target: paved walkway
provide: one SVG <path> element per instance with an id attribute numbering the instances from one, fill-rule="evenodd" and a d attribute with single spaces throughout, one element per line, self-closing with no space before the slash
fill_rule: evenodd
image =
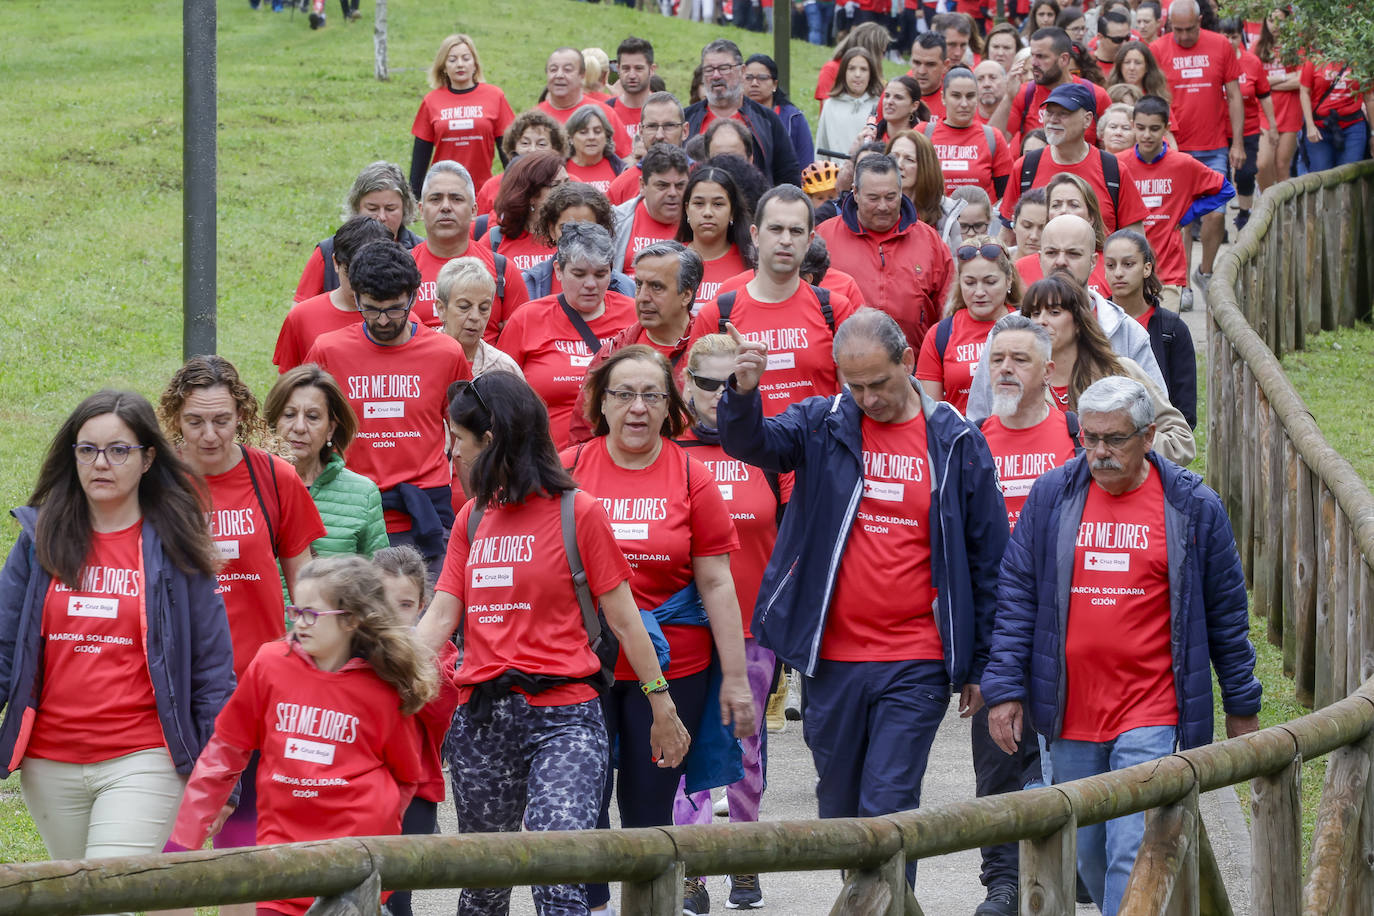
<path id="1" fill-rule="evenodd" d="M 815 772 L 798 723 L 791 723 L 784 733 L 770 735 L 770 782 L 764 798 L 762 817 L 766 820 L 813 819 L 816 815 Z M 1202 813 L 1237 916 L 1248 914 L 1249 846 L 1245 820 L 1233 790 L 1227 788 L 1202 796 Z M 979 880 L 980 855 L 976 849 L 922 861 L 918 878 L 917 895 L 927 916 L 968 916 L 985 895 Z M 923 789 L 924 804 L 935 805 L 974 798 L 969 723 L 958 717 L 954 700 L 934 744 Z M 842 886 L 837 872 L 793 872 L 762 876 L 766 912 L 787 916 L 827 915 Z M 422 916 L 448 916 L 456 911 L 457 890 L 418 892 L 414 911 Z M 1199 294 L 1196 310 L 1184 315 L 1195 342 L 1200 365 L 1206 358 L 1205 300 Z M 723 877 L 707 878 L 714 913 L 726 912 L 727 883 Z M 535 912 L 528 889 L 518 888 L 512 894 L 511 914 L 530 916 Z M 440 831 L 449 835 L 457 830 L 451 803 L 440 808 Z M 1094 906 L 1079 906 L 1080 914 L 1096 913 Z M 1201 254 L 1195 245 L 1194 258 Z"/>

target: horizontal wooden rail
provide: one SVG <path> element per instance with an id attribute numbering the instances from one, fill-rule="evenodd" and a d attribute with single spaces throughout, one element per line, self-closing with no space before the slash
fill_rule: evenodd
<path id="1" fill-rule="evenodd" d="M 1266 620 L 1265 637 L 1283 649 L 1285 672 L 1295 679 L 1298 698 L 1309 706 L 1324 706 L 1346 694 L 1365 679 L 1364 660 L 1374 647 L 1374 496 L 1348 461 L 1330 446 L 1279 363 L 1279 355 L 1303 348 L 1312 335 L 1367 319 L 1374 296 L 1374 161 L 1365 161 L 1281 183 L 1266 191 L 1236 245 L 1220 257 L 1209 289 L 1207 481 L 1225 500 L 1252 592 L 1254 612 Z"/>
<path id="2" fill-rule="evenodd" d="M 650 882 L 679 863 L 692 875 L 836 869 L 880 871 L 901 854 L 908 861 L 991 844 L 1050 836 L 1075 817 L 1080 826 L 1180 802 L 1192 793 L 1278 772 L 1298 754 L 1306 760 L 1359 741 L 1374 730 L 1374 684 L 1373 680 L 1351 696 L 1315 713 L 1256 733 L 1088 779 L 992 799 L 981 799 L 883 817 L 602 831 L 357 838 L 239 849 L 0 866 L 0 914 L 39 916 L 194 906 L 341 893 L 361 884 L 376 870 L 384 887 L 415 889 L 522 885 L 582 881 Z"/>

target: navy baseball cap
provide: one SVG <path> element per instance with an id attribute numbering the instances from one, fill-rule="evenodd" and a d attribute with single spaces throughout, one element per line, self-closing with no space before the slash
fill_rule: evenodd
<path id="1" fill-rule="evenodd" d="M 1055 88 L 1041 105 L 1042 109 L 1045 105 L 1056 104 L 1067 110 L 1086 110 L 1095 115 L 1096 111 L 1095 97 L 1091 89 L 1087 86 L 1077 83 L 1068 83 Z"/>

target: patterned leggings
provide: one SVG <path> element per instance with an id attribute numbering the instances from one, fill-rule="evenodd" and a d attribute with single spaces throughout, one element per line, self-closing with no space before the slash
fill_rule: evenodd
<path id="1" fill-rule="evenodd" d="M 608 764 L 607 734 L 598 700 L 563 706 L 532 706 L 524 695 L 513 693 L 495 702 L 490 723 L 474 725 L 463 705 L 457 708 L 443 749 L 450 764 L 454 801 L 461 833 L 518 831 L 522 826 L 531 831 L 591 829 L 595 827 Z M 588 909 L 584 885 L 551 885 L 532 888 L 537 912 L 542 916 L 585 916 Z M 459 916 L 504 916 L 509 910 L 510 888 L 462 889 L 458 910 Z"/>
<path id="2" fill-rule="evenodd" d="M 767 759 L 765 711 L 776 665 L 774 653 L 758 644 L 753 637 L 745 639 L 747 674 L 753 696 L 758 730 L 754 735 L 741 740 L 744 777 L 726 788 L 730 822 L 758 822 L 762 795 L 765 787 Z M 678 825 L 711 823 L 713 810 L 710 791 L 703 791 L 686 796 L 685 777 L 681 781 L 674 801 L 673 820 Z"/>

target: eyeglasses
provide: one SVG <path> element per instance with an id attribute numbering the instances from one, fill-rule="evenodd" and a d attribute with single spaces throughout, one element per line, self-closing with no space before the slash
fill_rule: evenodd
<path id="1" fill-rule="evenodd" d="M 991 243 L 980 246 L 965 245 L 958 248 L 955 253 L 960 261 L 968 261 L 980 256 L 988 260 L 995 260 L 1006 255 L 1005 249 L 1000 244 Z M 977 224 L 972 225 L 967 228 L 976 233 L 986 230 L 987 223 L 983 223 L 983 230 L 977 229 Z"/>
<path id="2" fill-rule="evenodd" d="M 965 237 L 982 235 L 987 232 L 989 225 L 988 221 L 969 223 L 960 223 L 960 228 L 961 232 Z M 992 245 L 982 246 L 988 248 L 997 247 Z"/>
<path id="3" fill-rule="evenodd" d="M 359 294 L 355 293 L 355 303 L 358 311 L 364 318 L 374 320 L 383 315 L 390 320 L 403 320 L 415 302 L 418 290 L 411 292 L 405 306 L 396 306 L 385 308 L 379 308 L 372 306 L 363 306 Z"/>
<path id="4" fill-rule="evenodd" d="M 661 132 L 665 132 L 677 129 L 683 126 L 684 121 L 674 121 L 670 122 L 663 122 L 645 123 L 641 125 L 641 131 L 645 133 L 653 134 Z"/>
<path id="5" fill-rule="evenodd" d="M 1080 431 L 1078 437 L 1080 444 L 1087 450 L 1091 450 L 1104 443 L 1108 449 L 1115 452 L 1123 448 L 1134 438 L 1142 433 L 1149 426 L 1137 428 L 1133 433 L 1127 435 L 1119 434 L 1101 436 Z"/>
<path id="6" fill-rule="evenodd" d="M 103 454 L 110 465 L 115 466 L 124 464 L 132 451 L 146 448 L 140 445 L 130 445 L 119 443 L 113 444 L 100 448 L 90 444 L 82 443 L 73 445 L 75 458 L 82 465 L 93 465 L 98 457 Z"/>
<path id="7" fill-rule="evenodd" d="M 774 78 L 767 74 L 750 74 L 746 73 L 744 76 L 744 81 L 751 83 L 763 83 L 773 79 Z"/>
<path id="8" fill-rule="evenodd" d="M 313 626 L 320 616 L 342 615 L 348 611 L 336 609 L 321 609 L 291 605 L 286 605 L 285 614 L 288 621 L 294 624 L 298 622 L 306 626 Z"/>
<path id="9" fill-rule="evenodd" d="M 703 76 L 709 77 L 716 75 L 724 75 L 734 70 L 743 66 L 742 64 L 732 64 L 728 65 L 702 66 Z"/>
<path id="10" fill-rule="evenodd" d="M 655 391 L 638 392 L 629 390 L 617 389 L 607 389 L 604 394 L 620 404 L 627 406 L 633 403 L 637 398 L 642 400 L 646 407 L 653 408 L 660 406 L 666 403 L 669 397 L 668 393 Z"/>
<path id="11" fill-rule="evenodd" d="M 689 369 L 687 373 L 696 387 L 705 392 L 713 392 L 718 390 L 723 386 L 728 384 L 728 379 L 720 379 L 702 376 L 696 374 Z"/>

